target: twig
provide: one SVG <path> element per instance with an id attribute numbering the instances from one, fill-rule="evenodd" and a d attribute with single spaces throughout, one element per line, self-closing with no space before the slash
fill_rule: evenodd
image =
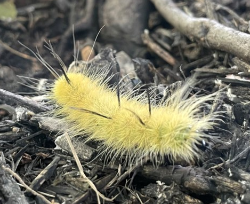
<path id="1" fill-rule="evenodd" d="M 106 197 L 98 191 L 98 190 L 93 182 L 88 178 L 87 177 L 84 172 L 80 161 L 77 155 L 73 145 L 69 136 L 68 133 L 65 133 L 65 136 L 70 147 L 72 153 L 75 160 L 80 173 L 80 174 L 83 178 L 95 192 L 97 197 L 98 204 L 100 204 L 100 200 L 99 196 L 100 197 L 104 200 L 109 201 L 113 201 L 113 199 L 110 199 Z"/>
<path id="2" fill-rule="evenodd" d="M 243 151 L 236 155 L 233 159 L 229 160 L 228 160 L 225 162 L 226 164 L 227 165 L 231 164 L 235 162 L 239 159 L 246 155 L 249 151 L 250 149 L 249 145 L 248 147 L 243 150 Z"/>
<path id="3" fill-rule="evenodd" d="M 237 21 L 241 24 L 249 27 L 249 25 L 247 21 L 246 21 L 242 18 L 235 12 L 229 8 L 220 4 L 213 4 L 215 5 L 215 9 L 218 10 L 223 10 L 227 12 Z"/>
<path id="4" fill-rule="evenodd" d="M 36 62 L 37 60 L 37 59 L 26 54 L 20 52 L 16 50 L 15 50 L 9 46 L 9 45 L 5 43 L 0 40 L 0 43 L 4 48 L 5 49 L 14 54 L 25 59 L 31 60 L 32 62 Z"/>
<path id="5" fill-rule="evenodd" d="M 20 177 L 19 175 L 14 172 L 10 169 L 6 167 L 3 165 L 2 164 L 2 168 L 7 172 L 17 179 L 19 182 L 20 183 L 30 192 L 34 195 L 42 199 L 45 203 L 50 204 L 52 203 L 48 200 L 42 195 L 38 193 L 32 189 L 27 185 L 24 182 Z"/>
<path id="6" fill-rule="evenodd" d="M 38 190 L 44 182 L 50 178 L 53 174 L 55 170 L 60 159 L 60 157 L 59 156 L 55 156 L 53 160 L 44 170 L 40 172 L 38 176 L 34 179 L 30 185 L 31 188 L 35 190 Z"/>
<path id="7" fill-rule="evenodd" d="M 153 51 L 159 56 L 163 59 L 168 63 L 169 63 L 169 64 L 174 66 L 176 63 L 176 61 L 173 56 L 170 55 L 167 51 L 163 49 L 152 40 L 149 35 L 147 31 L 146 30 L 142 36 L 143 43 L 145 44 Z"/>
<path id="8" fill-rule="evenodd" d="M 20 95 L 14 94 L 8 91 L 1 89 L 0 90 L 0 99 L 4 100 L 5 102 L 9 102 L 13 103 L 13 102 L 21 106 L 23 106 L 36 113 L 39 112 L 43 112 L 51 110 L 47 107 L 43 106 L 28 98 L 24 97 Z"/>
<path id="9" fill-rule="evenodd" d="M 145 158 L 141 158 L 143 159 L 137 161 L 135 165 L 132 166 L 125 172 L 120 176 L 118 178 L 114 178 L 106 187 L 107 188 L 112 186 L 116 186 L 122 181 L 135 170 L 139 168 L 145 164 L 148 160 L 148 159 L 146 156 Z"/>

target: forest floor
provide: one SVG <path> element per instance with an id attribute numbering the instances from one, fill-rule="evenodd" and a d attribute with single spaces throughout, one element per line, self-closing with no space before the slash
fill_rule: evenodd
<path id="1" fill-rule="evenodd" d="M 87 0 L 82 1 L 56 0 L 19 0 L 14 2 L 10 0 L 2 0 L 0 4 L 0 185 L 0 203 L 39 203 L 114 203 L 131 204 L 152 203 L 185 204 L 189 203 L 206 204 L 250 204 L 250 131 L 249 124 L 250 102 L 250 14 L 250 2 L 246 0 L 187 0 L 136 0 L 111 0 L 107 1 Z M 180 160 L 171 161 L 167 154 L 164 164 L 154 164 L 145 157 L 132 165 L 126 165 L 123 158 L 108 162 L 101 158 L 95 159 L 99 145 L 95 142 L 81 143 L 81 138 L 72 139 L 76 152 L 80 159 L 84 174 L 88 179 L 84 178 L 65 138 L 61 137 L 63 128 L 58 125 L 58 120 L 45 113 L 52 109 L 44 93 L 56 79 L 37 57 L 41 56 L 57 72 L 61 74 L 62 70 L 58 61 L 48 49 L 50 44 L 67 67 L 76 59 L 85 61 L 86 67 L 94 68 L 110 67 L 112 74 L 119 74 L 119 78 L 127 80 L 126 92 L 139 86 L 144 87 L 137 92 L 145 91 L 152 86 L 157 87 L 157 93 L 163 98 L 165 87 L 169 90 L 180 82 L 195 75 L 197 79 L 195 92 L 206 94 L 214 93 L 219 90 L 218 99 L 213 102 L 213 109 L 223 112 L 222 122 L 211 131 L 205 132 L 213 138 L 198 145 L 200 157 L 191 162 Z M 90 182 L 97 187 L 90 186 Z"/>

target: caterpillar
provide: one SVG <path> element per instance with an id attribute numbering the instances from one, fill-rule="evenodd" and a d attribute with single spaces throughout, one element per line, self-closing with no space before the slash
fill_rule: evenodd
<path id="1" fill-rule="evenodd" d="M 111 87 L 108 84 L 108 78 L 109 68 L 105 67 L 101 70 L 90 69 L 74 69 L 74 63 L 67 69 L 62 61 L 50 47 L 51 52 L 59 61 L 62 66 L 63 75 L 61 76 L 38 55 L 38 59 L 53 73 L 56 79 L 48 93 L 49 99 L 58 106 L 54 111 L 54 116 L 62 119 L 69 127 L 70 136 L 83 135 L 86 137 L 86 141 L 96 141 L 102 144 L 102 150 L 103 154 L 115 156 L 125 155 L 129 158 L 138 158 L 149 157 L 151 161 L 158 163 L 163 161 L 167 156 L 173 160 L 182 159 L 189 162 L 199 157 L 199 150 L 197 145 L 201 143 L 204 138 L 212 138 L 205 132 L 213 128 L 219 120 L 220 113 L 215 111 L 207 113 L 201 111 L 206 104 L 215 99 L 216 93 L 201 96 L 194 94 L 189 98 L 190 89 L 195 83 L 193 78 L 189 79 L 183 84 L 174 89 L 168 98 L 157 103 L 143 94 L 134 97 L 131 93 L 125 92 L 117 95 L 118 85 Z"/>

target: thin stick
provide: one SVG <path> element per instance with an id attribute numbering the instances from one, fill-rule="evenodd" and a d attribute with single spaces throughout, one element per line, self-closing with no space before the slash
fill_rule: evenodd
<path id="1" fill-rule="evenodd" d="M 48 111 L 50 110 L 49 108 L 38 103 L 26 97 L 20 96 L 22 95 L 15 94 L 5 90 L 1 89 L 0 90 L 0 99 L 4 100 L 6 102 L 14 102 L 19 105 L 28 108 L 30 110 L 35 112 L 35 113 Z"/>
<path id="2" fill-rule="evenodd" d="M 10 169 L 6 167 L 3 165 L 2 164 L 2 168 L 7 172 L 17 179 L 19 182 L 20 183 L 30 192 L 34 195 L 40 198 L 47 204 L 51 204 L 52 203 L 48 200 L 42 195 L 38 193 L 32 189 L 26 184 L 24 182 L 19 175 L 14 172 Z"/>
<path id="3" fill-rule="evenodd" d="M 67 132 L 66 131 L 65 136 L 70 147 L 72 153 L 75 160 L 81 176 L 82 176 L 84 180 L 88 183 L 92 190 L 94 190 L 96 194 L 97 198 L 98 204 L 100 204 L 100 197 L 104 200 L 109 201 L 113 201 L 113 199 L 108 198 L 104 196 L 104 195 L 100 193 L 93 182 L 88 178 L 87 177 L 84 173 L 81 163 L 76 152 L 69 136 Z"/>
<path id="4" fill-rule="evenodd" d="M 36 62 L 37 60 L 37 59 L 26 54 L 20 52 L 16 50 L 15 50 L 9 46 L 9 45 L 5 43 L 0 40 L 0 43 L 4 48 L 5 49 L 14 54 L 25 59 L 31 60 L 32 62 Z"/>

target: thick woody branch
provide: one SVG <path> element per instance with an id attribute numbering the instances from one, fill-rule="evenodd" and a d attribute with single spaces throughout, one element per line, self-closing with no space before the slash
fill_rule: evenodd
<path id="1" fill-rule="evenodd" d="M 250 62 L 250 35 L 236 30 L 225 26 L 213 20 L 205 18 L 195 18 L 187 15 L 181 10 L 170 0 L 151 0 L 164 18 L 177 29 L 192 40 L 196 40 L 201 44 L 206 47 L 221 50 L 232 54 L 249 62 Z"/>

